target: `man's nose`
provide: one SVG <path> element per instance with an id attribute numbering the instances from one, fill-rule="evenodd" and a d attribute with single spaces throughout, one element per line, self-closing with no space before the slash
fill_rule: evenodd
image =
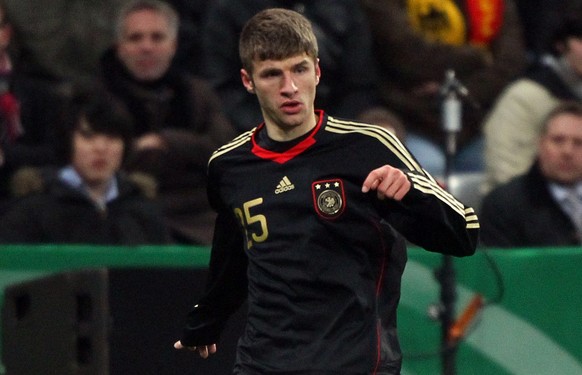
<path id="1" fill-rule="evenodd" d="M 282 91 L 286 92 L 287 93 L 292 93 L 296 92 L 298 88 L 292 75 L 290 74 L 284 74 L 283 77 L 283 82 Z"/>
<path id="2" fill-rule="evenodd" d="M 139 47 L 143 50 L 150 50 L 154 48 L 156 43 L 151 37 L 144 37 L 140 42 Z"/>

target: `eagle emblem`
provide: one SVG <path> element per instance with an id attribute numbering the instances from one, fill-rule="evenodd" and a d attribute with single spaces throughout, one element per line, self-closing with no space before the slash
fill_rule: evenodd
<path id="1" fill-rule="evenodd" d="M 345 196 L 342 179 L 332 179 L 330 180 L 324 180 L 313 182 L 312 189 L 315 209 L 319 216 L 328 219 L 334 219 L 338 217 L 343 213 L 345 206 Z"/>

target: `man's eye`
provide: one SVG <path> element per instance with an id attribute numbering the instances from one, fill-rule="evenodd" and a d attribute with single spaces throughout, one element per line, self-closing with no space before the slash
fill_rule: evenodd
<path id="1" fill-rule="evenodd" d="M 160 42 L 166 39 L 166 35 L 162 33 L 154 33 L 151 38 L 152 40 L 156 42 Z"/>
<path id="2" fill-rule="evenodd" d="M 143 35 L 139 34 L 132 34 L 128 36 L 127 39 L 130 42 L 138 42 L 143 39 Z"/>

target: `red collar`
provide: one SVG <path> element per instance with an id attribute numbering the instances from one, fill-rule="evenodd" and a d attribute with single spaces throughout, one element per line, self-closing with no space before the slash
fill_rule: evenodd
<path id="1" fill-rule="evenodd" d="M 284 152 L 275 152 L 264 148 L 258 145 L 256 141 L 256 136 L 260 131 L 264 130 L 265 123 L 260 124 L 253 133 L 251 138 L 252 144 L 252 153 L 263 159 L 271 160 L 277 163 L 282 164 L 292 159 L 303 152 L 316 143 L 315 135 L 320 128 L 324 118 L 322 110 L 317 110 L 314 112 L 318 115 L 319 119 L 316 125 L 307 137 L 297 144 Z"/>

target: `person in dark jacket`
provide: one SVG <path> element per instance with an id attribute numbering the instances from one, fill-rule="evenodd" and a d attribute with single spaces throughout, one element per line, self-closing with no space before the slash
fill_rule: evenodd
<path id="1" fill-rule="evenodd" d="M 530 66 L 534 66 L 542 61 L 547 51 L 547 46 L 552 42 L 553 36 L 553 31 L 560 26 L 565 18 L 572 14 L 579 13 L 582 9 L 582 0 L 516 0 L 518 13 L 523 25 L 523 32 L 528 54 L 528 62 Z"/>
<path id="2" fill-rule="evenodd" d="M 132 123 L 128 111 L 110 95 L 104 91 L 91 89 L 74 94 L 63 123 L 62 132 L 57 150 L 64 167 L 57 170 L 24 168 L 18 171 L 12 180 L 12 187 L 16 198 L 9 205 L 9 209 L 1 219 L 0 232 L 0 243 L 29 243 L 42 244 L 69 243 L 125 245 L 160 244 L 169 243 L 169 236 L 160 210 L 152 200 L 152 190 L 144 190 L 119 170 L 131 147 Z"/>
<path id="3" fill-rule="evenodd" d="M 278 7 L 290 9 L 300 12 L 314 24 L 314 32 L 318 41 L 322 67 L 326 73 L 319 84 L 316 108 L 325 108 L 339 116 L 355 118 L 379 102 L 377 91 L 377 68 L 372 49 L 371 33 L 365 16 L 356 0 L 321 0 L 315 1 L 293 0 L 222 0 L 212 2 L 207 8 L 207 17 L 203 32 L 203 39 L 205 66 L 205 74 L 223 101 L 231 122 L 239 132 L 248 130 L 258 125 L 262 120 L 261 111 L 254 95 L 250 95 L 240 83 L 240 62 L 238 52 L 238 37 L 246 21 L 259 11 L 267 8 Z"/>
<path id="4" fill-rule="evenodd" d="M 510 247 L 579 246 L 582 242 L 582 185 L 582 103 L 567 100 L 551 111 L 544 123 L 538 143 L 536 160 L 527 173 L 520 175 L 497 187 L 484 197 L 481 209 L 481 240 L 484 245 L 494 247 Z"/>
<path id="5" fill-rule="evenodd" d="M 541 60 L 530 68 L 524 76 L 508 85 L 500 95 L 483 123 L 483 130 L 485 142 L 484 154 L 485 164 L 485 177 L 482 190 L 486 193 L 496 186 L 526 172 L 534 162 L 537 150 L 536 144 L 547 115 L 563 100 L 582 101 L 582 13 L 575 13 L 563 18 L 561 24 L 553 32 L 551 42 Z"/>
<path id="6" fill-rule="evenodd" d="M 217 147 L 233 138 L 236 134 L 225 114 L 217 95 L 206 81 L 198 77 L 194 77 L 176 65 L 174 59 L 176 53 L 179 22 L 177 13 L 169 4 L 155 0 L 138 0 L 127 4 L 121 11 L 117 23 L 116 45 L 104 54 L 102 61 L 102 79 L 108 89 L 126 104 L 135 120 L 133 157 L 127 163 L 127 170 L 145 172 L 155 179 L 159 188 L 158 196 L 175 243 L 210 245 L 215 216 L 208 203 L 205 189 L 207 163 L 211 154 Z"/>
<path id="7" fill-rule="evenodd" d="M 400 374 L 402 356 L 398 342 L 396 312 L 406 255 L 404 238 L 428 250 L 461 257 L 472 255 L 476 249 L 480 221 L 474 211 L 444 191 L 391 132 L 382 127 L 336 117 L 314 107 L 316 92 L 322 73 L 319 63 L 317 42 L 311 23 L 298 12 L 282 8 L 268 8 L 249 19 L 240 36 L 241 75 L 244 88 L 256 93 L 265 121 L 217 150 L 209 161 L 209 200 L 218 213 L 205 292 L 190 311 L 183 334 L 174 345 L 175 349 L 190 348 L 205 357 L 213 353 L 230 316 L 247 300 L 246 327 L 238 342 L 234 374 Z"/>

